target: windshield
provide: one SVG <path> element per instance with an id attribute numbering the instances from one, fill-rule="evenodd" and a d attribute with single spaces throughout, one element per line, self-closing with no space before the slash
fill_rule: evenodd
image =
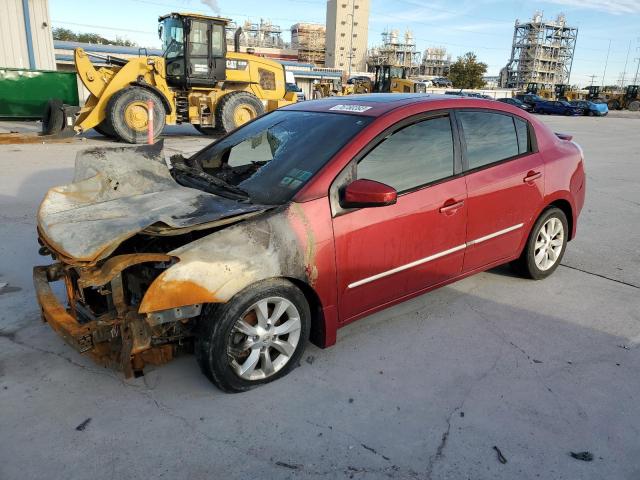
<path id="1" fill-rule="evenodd" d="M 183 55 L 183 42 L 184 38 L 183 29 L 183 24 L 180 19 L 172 18 L 165 18 L 162 24 L 162 30 L 163 56 L 166 58 L 175 58 Z"/>
<path id="2" fill-rule="evenodd" d="M 191 157 L 188 162 L 205 172 L 241 189 L 248 194 L 252 203 L 279 205 L 287 202 L 350 140 L 367 125 L 371 122 L 372 118 L 346 114 L 291 111 L 275 111 L 239 129 Z"/>
<path id="3" fill-rule="evenodd" d="M 405 70 L 401 67 L 391 67 L 391 77 L 396 78 L 405 78 L 404 71 Z"/>

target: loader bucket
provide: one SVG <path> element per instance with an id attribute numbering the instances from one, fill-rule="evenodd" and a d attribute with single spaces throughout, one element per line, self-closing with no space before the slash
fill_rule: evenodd
<path id="1" fill-rule="evenodd" d="M 81 107 L 63 104 L 61 100 L 55 99 L 50 99 L 47 104 L 42 119 L 42 135 L 50 137 L 65 137 L 74 136 L 76 132 L 74 128 L 76 117 Z"/>

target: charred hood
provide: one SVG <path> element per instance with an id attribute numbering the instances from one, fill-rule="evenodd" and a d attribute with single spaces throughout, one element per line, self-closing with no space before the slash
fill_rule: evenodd
<path id="1" fill-rule="evenodd" d="M 106 258 L 125 240 L 141 232 L 157 235 L 174 235 L 184 231 L 211 228 L 224 224 L 231 224 L 264 211 L 271 207 L 239 202 L 194 189 L 181 186 L 174 180 L 164 159 L 163 143 L 150 146 L 88 149 L 77 154 L 75 168 L 75 175 L 72 183 L 49 190 L 38 211 L 38 229 L 44 242 L 62 256 L 82 262 L 93 262 Z"/>

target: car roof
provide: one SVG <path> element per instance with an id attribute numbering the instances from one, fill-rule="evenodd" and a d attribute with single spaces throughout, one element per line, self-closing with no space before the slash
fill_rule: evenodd
<path id="1" fill-rule="evenodd" d="M 387 113 L 400 108 L 418 104 L 437 104 L 435 108 L 454 108 L 463 106 L 481 108 L 488 106 L 503 105 L 499 108 L 506 110 L 513 107 L 492 100 L 454 95 L 430 94 L 396 94 L 368 94 L 330 97 L 317 100 L 295 103 L 279 110 L 292 111 L 325 112 L 334 113 L 344 113 L 372 117 L 379 117 Z"/>

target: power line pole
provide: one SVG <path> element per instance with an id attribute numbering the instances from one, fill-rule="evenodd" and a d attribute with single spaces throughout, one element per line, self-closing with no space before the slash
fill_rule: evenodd
<path id="1" fill-rule="evenodd" d="M 594 75 L 596 74 L 589 76 L 590 79 L 591 77 L 591 86 L 595 85 L 594 84 L 595 77 L 596 79 L 598 75 Z"/>
<path id="2" fill-rule="evenodd" d="M 638 76 L 640 72 L 640 58 L 636 58 L 635 60 L 636 60 L 638 64 L 633 84 L 636 85 L 638 84 Z M 638 47 L 637 46 L 636 51 L 640 50 L 640 47 Z M 640 36 L 638 39 L 639 43 L 640 41 Z"/>
<path id="3" fill-rule="evenodd" d="M 604 70 L 602 81 L 602 86 L 604 90 L 605 83 L 605 80 L 608 63 L 610 53 L 611 45 L 612 41 L 610 39 L 609 44 Z"/>
<path id="4" fill-rule="evenodd" d="M 624 68 L 622 75 L 621 82 L 621 88 L 624 88 L 624 85 L 626 77 L 628 62 L 632 44 L 632 41 L 630 40 Z"/>

